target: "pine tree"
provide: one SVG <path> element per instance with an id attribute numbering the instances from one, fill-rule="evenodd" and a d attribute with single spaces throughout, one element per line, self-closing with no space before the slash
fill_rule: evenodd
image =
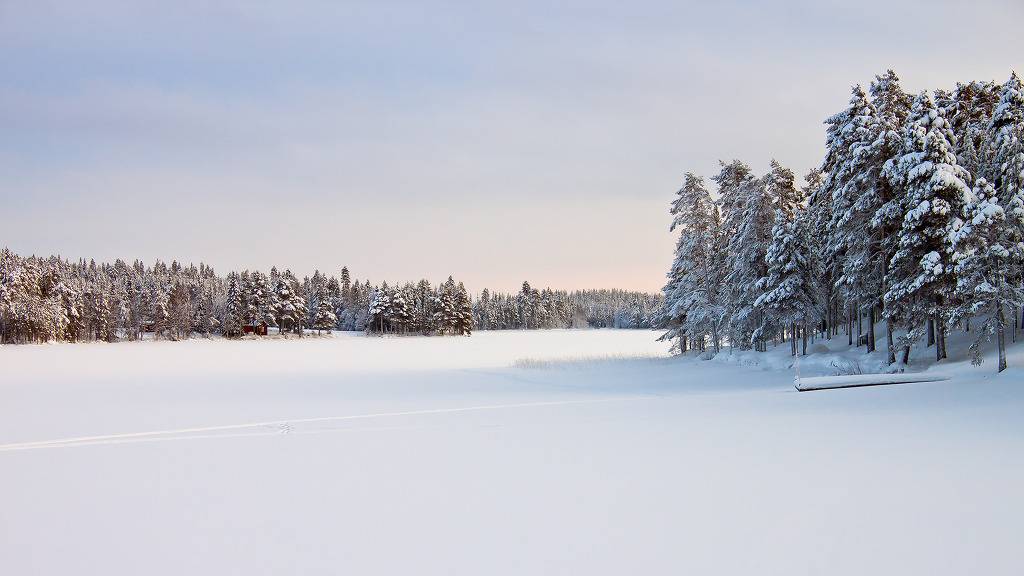
<path id="1" fill-rule="evenodd" d="M 304 294 L 297 280 L 290 270 L 286 270 L 282 278 L 287 282 L 290 288 L 290 309 L 293 315 L 291 323 L 292 332 L 296 334 L 301 338 L 304 334 L 304 329 L 306 325 L 306 317 L 307 303 Z"/>
<path id="2" fill-rule="evenodd" d="M 456 305 L 457 291 L 453 278 L 449 276 L 448 280 L 438 288 L 436 302 L 435 323 L 438 334 L 457 334 L 458 320 L 459 310 Z"/>
<path id="3" fill-rule="evenodd" d="M 894 186 L 887 174 L 887 166 L 896 162 L 903 149 L 902 129 L 910 112 L 912 99 L 901 87 L 895 73 L 890 69 L 886 74 L 877 76 L 870 86 L 872 103 L 877 115 L 877 135 L 868 152 L 873 160 L 872 167 L 882 164 L 881 176 L 875 178 L 873 199 L 878 206 L 871 220 L 876 267 L 875 276 L 880 279 L 880 293 L 884 308 L 884 295 L 888 290 L 887 279 L 890 275 L 888 271 L 892 256 L 898 248 L 898 234 L 905 211 L 906 196 L 903 189 Z M 886 325 L 887 361 L 891 366 L 895 361 L 894 327 L 890 315 L 883 310 Z M 904 359 L 909 353 L 909 348 L 904 347 Z"/>
<path id="4" fill-rule="evenodd" d="M 414 311 L 415 316 L 414 323 L 414 329 L 420 333 L 425 335 L 433 333 L 437 330 L 434 324 L 435 304 L 435 294 L 433 288 L 428 280 L 422 279 L 416 284 Z"/>
<path id="5" fill-rule="evenodd" d="M 816 310 L 819 292 L 811 248 L 809 244 L 806 213 L 799 213 L 790 218 L 779 210 L 772 232 L 772 240 L 766 254 L 767 275 L 758 285 L 763 294 L 755 301 L 755 307 L 764 309 L 763 323 L 759 329 L 762 335 L 784 331 L 788 326 L 791 336 L 791 352 L 794 357 L 797 353 L 797 333 L 803 333 L 803 354 L 807 353 L 806 348 L 808 326 L 817 320 Z"/>
<path id="6" fill-rule="evenodd" d="M 338 279 L 332 276 L 328 281 L 326 288 L 327 297 L 329 301 L 336 318 L 336 325 L 332 328 L 340 330 L 340 319 L 345 309 L 340 286 Z"/>
<path id="7" fill-rule="evenodd" d="M 972 362 L 981 365 L 982 355 L 980 349 L 981 342 L 996 334 L 998 353 L 998 372 L 1006 369 L 1005 335 L 1008 312 L 1013 313 L 1017 306 L 1024 305 L 1024 289 L 1015 279 L 1015 271 L 1024 266 L 1024 245 L 1012 239 L 1014 223 L 1010 219 L 1024 220 L 1024 213 L 1008 219 L 994 188 L 982 177 L 977 181 L 971 202 L 964 208 L 965 222 L 954 232 L 952 258 L 957 278 L 956 291 L 959 305 L 951 314 L 952 321 L 963 321 L 983 313 L 983 321 L 971 346 Z"/>
<path id="8" fill-rule="evenodd" d="M 472 303 L 468 293 L 462 282 L 458 282 L 455 298 L 455 306 L 457 313 L 454 330 L 455 334 L 467 336 L 471 335 L 474 325 Z"/>
<path id="9" fill-rule="evenodd" d="M 836 296 L 834 286 L 833 268 L 829 261 L 827 248 L 830 229 L 828 223 L 832 218 L 831 203 L 823 188 L 824 178 L 822 170 L 814 168 L 805 177 L 804 195 L 807 199 L 806 219 L 808 230 L 808 244 L 814 257 L 815 273 L 819 281 L 819 304 L 818 317 L 822 320 L 819 328 L 824 338 L 830 338 L 835 327 L 835 322 L 832 316 Z"/>
<path id="10" fill-rule="evenodd" d="M 170 315 L 168 309 L 168 296 L 162 287 L 157 287 L 154 292 L 154 297 L 152 301 L 152 309 L 150 315 L 152 321 L 154 336 L 159 339 L 161 336 L 170 335 L 173 339 Z"/>
<path id="11" fill-rule="evenodd" d="M 907 327 L 906 341 L 913 342 L 920 338 L 928 322 L 934 327 L 937 360 L 945 357 L 944 332 L 955 281 L 953 266 L 950 261 L 952 236 L 964 203 L 970 192 L 965 181 L 971 177 L 957 163 L 950 144 L 954 137 L 945 118 L 935 106 L 931 96 L 925 91 L 916 98 L 904 132 L 904 152 L 896 162 L 887 165 L 888 176 L 893 184 L 905 192 L 907 209 L 900 230 L 898 248 L 891 261 L 889 288 L 885 296 L 886 312 L 890 317 L 898 319 Z"/>
<path id="12" fill-rule="evenodd" d="M 295 295 L 292 284 L 287 277 L 287 274 L 278 278 L 277 282 L 274 289 L 276 308 L 274 312 L 275 316 L 275 323 L 278 327 L 279 334 L 286 334 L 299 324 L 298 318 L 304 312 L 304 302 L 301 308 L 296 309 L 296 304 Z"/>
<path id="13" fill-rule="evenodd" d="M 317 299 L 318 303 L 316 313 L 314 318 L 314 322 L 311 327 L 317 330 L 318 336 L 322 330 L 330 331 L 335 327 L 337 320 L 333 310 L 332 301 L 328 298 L 324 288 L 322 287 Z"/>
<path id="14" fill-rule="evenodd" d="M 535 316 L 536 308 L 534 294 L 535 290 L 533 290 L 528 282 L 524 281 L 516 301 L 519 313 L 519 328 L 524 329 L 531 329 L 536 328 Z"/>
<path id="15" fill-rule="evenodd" d="M 745 187 L 753 177 L 749 166 L 738 160 L 734 160 L 727 164 L 720 160 L 721 171 L 711 179 L 718 185 L 718 203 L 723 219 L 723 235 L 728 238 L 734 234 L 738 225 L 738 216 L 735 215 L 742 210 Z"/>
<path id="16" fill-rule="evenodd" d="M 787 218 L 793 218 L 803 206 L 806 199 L 802 191 L 796 187 L 794 175 L 792 171 L 784 167 L 773 159 L 770 163 L 771 171 L 765 178 L 766 192 L 771 199 L 776 210 L 780 212 Z"/>
<path id="17" fill-rule="evenodd" d="M 386 332 L 390 325 L 388 319 L 389 312 L 391 305 L 391 298 L 390 291 L 386 282 L 383 282 L 380 288 L 374 291 L 369 306 L 366 330 L 369 332 L 377 332 L 382 334 Z"/>
<path id="18" fill-rule="evenodd" d="M 774 221 L 774 205 L 767 192 L 763 179 L 748 178 L 741 185 L 733 211 L 726 216 L 724 228 L 736 231 L 728 240 L 727 283 L 730 287 L 729 314 L 730 341 L 735 345 L 746 347 L 752 344 L 758 351 L 766 351 L 763 335 L 758 329 L 763 323 L 763 310 L 757 307 L 755 303 L 760 294 L 758 282 L 767 275 L 765 257 Z"/>
<path id="19" fill-rule="evenodd" d="M 410 305 L 410 294 L 411 290 L 408 286 L 404 286 L 400 289 L 396 290 L 392 296 L 389 317 L 394 331 L 402 333 L 407 332 L 412 321 L 413 317 Z"/>
<path id="20" fill-rule="evenodd" d="M 669 280 L 664 289 L 664 303 L 659 322 L 660 326 L 668 330 L 660 339 L 669 340 L 679 337 L 679 352 L 686 352 L 688 339 L 698 349 L 703 349 L 705 341 L 708 337 L 717 353 L 720 346 L 719 328 L 725 308 L 720 304 L 722 276 L 720 237 L 721 222 L 717 209 L 702 179 L 688 172 L 671 210 L 674 217 L 670 231 L 679 230 L 679 238 Z"/>
<path id="21" fill-rule="evenodd" d="M 984 172 L 989 176 L 998 196 L 999 203 L 1008 215 L 1007 224 L 1010 228 L 1007 241 L 1018 242 L 1024 241 L 1024 88 L 1016 74 L 1012 74 L 1001 90 L 999 102 L 993 113 L 989 131 L 991 140 L 989 168 Z M 1018 270 L 1015 281 L 1022 279 Z"/>
<path id="22" fill-rule="evenodd" d="M 986 150 L 990 134 L 989 129 L 993 113 L 1000 96 L 1000 87 L 992 82 L 975 82 L 959 83 L 953 94 L 949 109 L 945 111 L 954 133 L 957 137 L 953 147 L 959 164 L 972 174 L 984 177 L 991 177 L 985 172 Z"/>
<path id="23" fill-rule="evenodd" d="M 221 321 L 221 330 L 223 335 L 227 337 L 234 337 L 242 335 L 242 328 L 244 321 L 244 313 L 238 274 L 231 273 L 228 278 L 228 286 L 223 319 Z"/>
<path id="24" fill-rule="evenodd" d="M 167 321 L 168 331 L 171 339 L 175 340 L 187 338 L 190 331 L 191 325 L 192 313 L 187 289 L 181 281 L 176 281 L 170 290 L 167 301 Z"/>
<path id="25" fill-rule="evenodd" d="M 339 286 L 344 307 L 347 308 L 351 307 L 352 303 L 351 297 L 352 283 L 349 270 L 347 266 L 343 266 L 340 273 L 340 279 Z"/>

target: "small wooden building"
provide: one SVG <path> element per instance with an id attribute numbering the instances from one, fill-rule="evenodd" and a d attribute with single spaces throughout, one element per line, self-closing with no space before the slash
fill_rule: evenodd
<path id="1" fill-rule="evenodd" d="M 268 333 L 268 325 L 264 322 L 259 322 L 255 324 L 246 324 L 242 326 L 242 334 L 255 334 L 259 336 L 266 336 Z"/>

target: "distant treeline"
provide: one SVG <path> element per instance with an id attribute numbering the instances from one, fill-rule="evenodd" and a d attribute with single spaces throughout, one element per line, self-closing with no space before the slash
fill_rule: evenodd
<path id="1" fill-rule="evenodd" d="M 550 328 L 651 328 L 663 301 L 661 295 L 619 290 L 554 291 L 549 288 L 538 290 L 525 281 L 521 290 L 516 294 L 493 293 L 485 289 L 473 305 L 473 315 L 478 329 L 527 329 Z"/>
<path id="2" fill-rule="evenodd" d="M 219 277 L 210 266 L 157 262 L 151 266 L 117 260 L 113 264 L 82 260 L 73 262 L 57 257 L 22 257 L 5 248 L 0 251 L 0 343 L 19 343 L 138 340 L 148 333 L 157 338 L 177 340 L 197 336 L 221 335 L 227 337 L 274 334 L 300 336 L 308 330 L 337 330 L 395 334 L 468 335 L 475 329 L 523 329 L 569 327 L 650 327 L 652 314 L 660 305 L 660 296 L 611 290 L 573 292 L 537 291 L 524 282 L 524 291 L 512 297 L 485 291 L 475 302 L 462 283 L 450 278 L 437 286 L 426 280 L 394 286 L 353 280 L 344 266 L 337 277 L 317 272 L 300 280 L 289 270 L 231 272 Z"/>

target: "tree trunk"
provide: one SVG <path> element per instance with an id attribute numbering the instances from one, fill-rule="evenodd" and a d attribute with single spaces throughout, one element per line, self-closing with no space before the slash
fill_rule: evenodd
<path id="1" fill-rule="evenodd" d="M 858 348 L 861 344 L 863 339 L 863 314 L 860 306 L 860 302 L 858 300 L 855 304 L 856 318 L 857 340 L 857 344 Z"/>
<path id="2" fill-rule="evenodd" d="M 893 340 L 893 330 L 891 320 L 887 318 L 886 319 L 887 347 L 887 364 L 891 365 L 896 362 L 895 356 L 895 352 Z"/>
<path id="3" fill-rule="evenodd" d="M 930 333 L 929 331 L 929 338 L 935 343 L 936 361 L 942 360 L 942 347 L 940 341 L 941 337 L 939 334 L 941 330 L 937 317 L 929 320 Z"/>
<path id="4" fill-rule="evenodd" d="M 927 320 L 927 326 L 926 330 L 927 334 L 927 346 L 930 347 L 935 344 L 935 338 L 934 321 L 932 317 Z"/>
<path id="5" fill-rule="evenodd" d="M 802 355 L 806 356 L 807 354 L 808 333 L 806 319 L 803 322 L 801 331 L 802 337 Z"/>
<path id="6" fill-rule="evenodd" d="M 796 356 L 797 352 L 797 326 L 795 321 L 791 323 L 790 331 L 791 341 L 791 356 Z"/>
<path id="7" fill-rule="evenodd" d="M 905 367 L 909 363 L 909 359 L 911 348 L 909 344 L 904 346 L 902 356 L 902 363 Z"/>
<path id="8" fill-rule="evenodd" d="M 1002 372 L 1007 368 L 1005 345 L 1005 320 L 1003 310 L 1001 303 L 996 303 L 997 313 L 997 330 L 998 364 L 997 372 Z"/>
<path id="9" fill-rule="evenodd" d="M 947 327 L 944 319 L 941 314 L 937 314 L 935 321 L 935 328 L 937 344 L 937 350 L 940 355 L 940 359 L 947 359 L 946 346 L 946 339 Z"/>
<path id="10" fill-rule="evenodd" d="M 875 322 L 875 306 L 872 304 L 869 309 L 868 316 L 867 350 L 868 353 L 876 351 L 875 332 L 874 328 Z"/>
<path id="11" fill-rule="evenodd" d="M 846 321 L 847 328 L 848 342 L 848 346 L 853 346 L 853 314 L 852 305 L 849 305 L 847 311 L 847 323 Z"/>

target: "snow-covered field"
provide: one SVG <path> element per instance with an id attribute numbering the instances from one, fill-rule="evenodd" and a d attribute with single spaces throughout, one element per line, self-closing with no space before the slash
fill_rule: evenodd
<path id="1" fill-rule="evenodd" d="M 137 575 L 278 574 L 780 574 L 790 575 L 1024 574 L 1019 535 L 1024 534 L 1024 349 L 1011 349 L 1011 369 L 996 377 L 992 362 L 978 369 L 962 363 L 941 367 L 954 378 L 943 382 L 803 393 L 794 391 L 784 345 L 766 355 L 724 355 L 711 362 L 669 357 L 650 331 L 479 332 L 470 338 L 372 338 L 339 334 L 327 339 L 8 346 L 0 350 L 0 573 Z M 803 362 L 808 374 L 825 374 L 829 365 L 818 355 Z"/>

